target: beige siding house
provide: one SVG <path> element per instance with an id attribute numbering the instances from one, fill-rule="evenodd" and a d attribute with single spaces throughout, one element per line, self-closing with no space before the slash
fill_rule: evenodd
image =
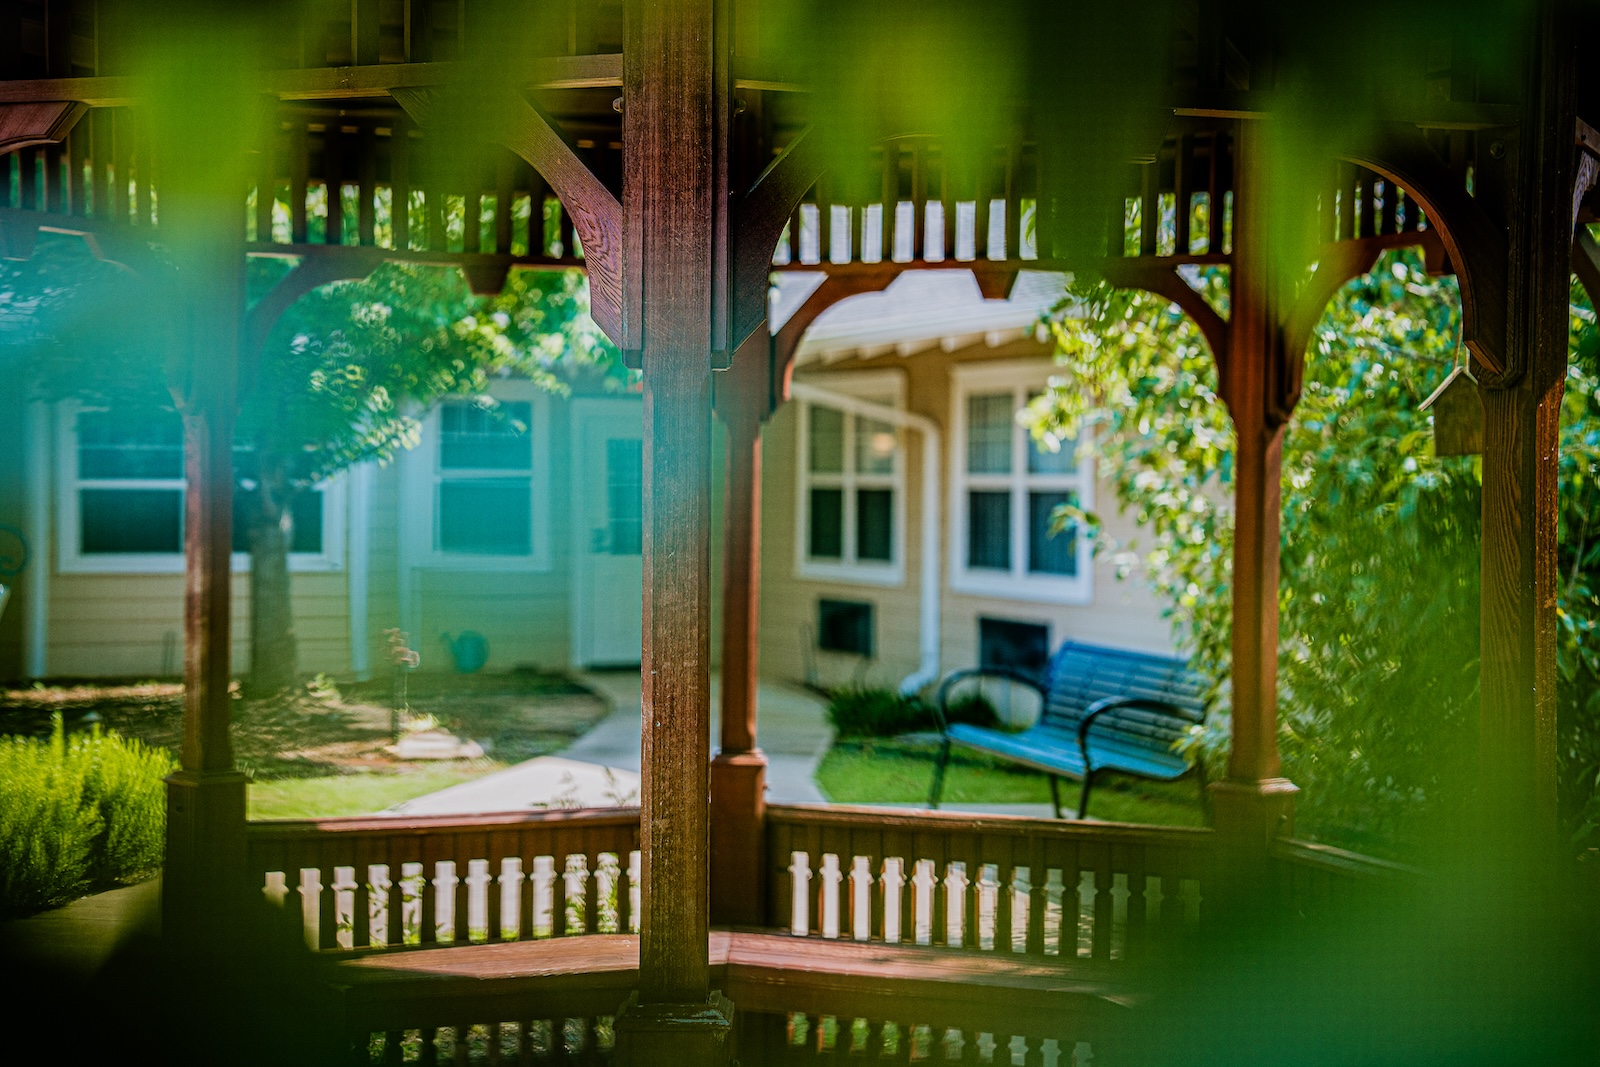
<path id="1" fill-rule="evenodd" d="M 1027 662 L 1071 637 L 1154 651 L 1169 650 L 1169 631 L 1149 593 L 1093 557 L 1085 538 L 1048 532 L 1051 511 L 1070 499 L 1099 509 L 1115 539 L 1134 533 L 1093 475 L 1092 448 L 1039 449 L 1015 415 L 1047 382 L 1053 364 L 1035 323 L 1061 295 L 1060 276 L 1024 273 L 1009 300 L 985 300 L 969 272 L 908 272 L 885 292 L 854 297 L 819 317 L 797 354 L 791 399 L 764 427 L 761 666 L 765 677 L 828 686 L 852 682 L 917 689 L 950 670 L 984 661 Z M 638 663 L 641 601 L 641 406 L 637 393 L 552 395 L 508 380 L 491 390 L 494 414 L 474 402 L 449 402 L 425 414 L 419 444 L 387 466 L 361 465 L 321 485 L 300 511 L 291 580 L 303 669 L 359 679 L 387 670 L 385 629 L 406 630 L 427 671 L 454 669 L 450 640 L 472 630 L 487 640 L 487 670 L 565 669 Z M 32 557 L 0 622 L 0 677 L 172 677 L 182 668 L 182 445 L 180 427 L 77 406 L 9 401 L 0 426 L 0 522 L 21 528 Z M 248 667 L 248 558 L 236 556 L 235 663 Z M 780 324 L 815 284 L 807 274 L 785 274 L 775 293 L 773 319 Z"/>
<path id="2" fill-rule="evenodd" d="M 1109 537 L 1124 541 L 1136 532 L 1130 519 L 1118 514 L 1110 491 L 1093 477 L 1092 448 L 1040 449 L 1015 417 L 1051 377 L 1051 348 L 1037 330 L 1038 315 L 1061 298 L 1061 276 L 1023 273 L 1008 300 L 985 300 L 970 273 L 955 270 L 907 273 L 885 292 L 854 297 L 820 316 L 797 351 L 792 400 L 772 418 L 763 437 L 762 674 L 830 686 L 852 682 L 916 688 L 951 670 L 985 661 L 1025 661 L 1072 638 L 1159 652 L 1171 652 L 1170 631 L 1148 589 L 1133 580 L 1118 580 L 1109 561 L 1094 559 L 1087 541 L 1067 531 L 1049 536 L 1049 514 L 1067 499 L 1100 509 Z M 774 318 L 805 298 L 804 276 L 786 276 Z"/>

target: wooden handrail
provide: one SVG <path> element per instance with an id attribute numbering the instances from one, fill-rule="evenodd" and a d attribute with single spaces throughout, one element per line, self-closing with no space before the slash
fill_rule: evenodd
<path id="1" fill-rule="evenodd" d="M 374 815 L 297 820 L 252 820 L 246 824 L 247 839 L 295 838 L 331 834 L 417 835 L 421 836 L 450 834 L 479 829 L 535 828 L 579 823 L 586 827 L 637 825 L 639 808 L 622 808 L 566 809 L 463 815 Z"/>
<path id="2" fill-rule="evenodd" d="M 1215 832 L 1208 828 L 1105 822 L 1086 822 L 1007 815 L 989 815 L 921 809 L 897 809 L 857 806 L 796 804 L 768 806 L 768 822 L 843 827 L 869 825 L 875 829 L 934 829 L 967 834 L 983 834 L 1124 843 L 1154 843 L 1205 848 L 1211 845 Z"/>
<path id="3" fill-rule="evenodd" d="M 1285 862 L 1319 869 L 1326 872 L 1360 879 L 1387 880 L 1421 877 L 1426 873 L 1418 868 L 1315 842 L 1284 838 L 1274 842 L 1271 852 L 1274 858 Z"/>

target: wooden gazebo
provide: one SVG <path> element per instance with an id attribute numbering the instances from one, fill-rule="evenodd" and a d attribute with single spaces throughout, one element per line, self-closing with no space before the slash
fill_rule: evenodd
<path id="1" fill-rule="evenodd" d="M 560 0 L 523 6 L 470 0 L 309 3 L 266 27 L 221 9 L 161 20 L 126 1 L 41 0 L 0 13 L 0 254 L 26 260 L 39 230 L 83 235 L 100 255 L 146 274 L 171 311 L 187 443 L 186 730 L 181 770 L 170 779 L 165 937 L 198 952 L 221 952 L 263 892 L 314 946 L 338 957 L 348 1028 L 385 1035 L 392 1056 L 411 1030 L 431 1056 L 438 1027 L 485 1024 L 526 1056 L 607 1053 L 626 1063 L 766 1062 L 764 1048 L 874 1048 L 908 1058 L 924 1037 L 971 1059 L 1016 1037 L 1030 1056 L 1081 1054 L 1127 1004 L 1123 967 L 1158 950 L 1162 928 L 1199 920 L 1243 882 L 1305 896 L 1394 875 L 1384 864 L 1293 840 L 1293 785 L 1280 776 L 1275 727 L 1281 431 L 1295 409 L 1307 339 L 1329 295 L 1391 247 L 1422 245 L 1432 268 L 1456 273 L 1484 411 L 1481 774 L 1507 841 L 1553 847 L 1557 416 L 1566 364 L 1569 273 L 1600 293 L 1600 255 L 1579 224 L 1595 217 L 1600 84 L 1579 66 L 1580 14 L 1552 1 L 1509 16 L 1400 19 L 1359 5 L 1312 15 L 1230 0 L 1173 3 L 1123 28 L 1103 12 L 1083 32 L 1128 34 L 1154 89 L 1137 100 L 1149 141 L 1079 189 L 1055 113 L 1084 105 L 1033 87 L 1008 104 L 1017 121 L 961 144 L 920 129 L 833 137 L 815 87 L 829 24 L 794 19 L 808 5 L 755 0 Z M 755 702 L 761 425 L 785 398 L 792 357 L 805 329 L 828 305 L 917 269 L 967 269 L 998 296 L 1022 268 L 1090 272 L 1162 295 L 1192 315 L 1210 344 L 1238 439 L 1231 754 L 1210 830 L 766 806 Z M 644 787 L 640 811 L 249 824 L 229 741 L 231 429 L 238 383 L 277 315 L 318 284 L 364 275 L 385 258 L 459 265 L 477 290 L 495 291 L 509 269 L 586 269 L 595 320 L 643 373 L 645 425 Z M 709 752 L 711 419 L 727 425 L 722 744 Z M 772 270 L 822 271 L 827 279 L 776 335 L 765 327 Z M 297 259 L 279 287 L 247 310 L 241 281 L 247 255 Z M 1182 279 L 1186 263 L 1228 266 L 1232 309 L 1223 316 Z M 1298 182 L 1281 181 L 1287 129 L 1315 166 Z M 1396 31 L 1366 54 L 1351 27 L 1369 16 Z M 558 200 L 561 241 L 519 228 Z M 426 227 L 401 209 L 380 233 L 378 201 L 423 206 Z M 1113 117 L 1090 131 L 1131 123 L 1115 99 L 1090 101 Z M 751 1022 L 729 1043 L 727 1002 L 717 989 Z M 1329 31 L 1355 54 L 1327 64 Z M 614 1016 L 615 1042 L 597 1037 L 596 1018 Z M 492 199 L 494 226 L 474 224 Z"/>

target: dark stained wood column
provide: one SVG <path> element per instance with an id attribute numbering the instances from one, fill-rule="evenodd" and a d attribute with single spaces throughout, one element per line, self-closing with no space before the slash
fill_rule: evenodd
<path id="1" fill-rule="evenodd" d="M 163 885 L 164 934 L 185 949 L 225 952 L 236 932 L 244 864 L 245 780 L 234 768 L 231 744 L 231 599 L 233 440 L 239 333 L 244 313 L 243 246 L 225 239 L 226 228 L 217 232 L 214 244 L 189 251 L 172 296 L 174 345 L 184 381 L 179 391 L 185 430 L 185 718 L 180 770 L 168 779 L 167 851 Z"/>
<path id="2" fill-rule="evenodd" d="M 730 369 L 717 376 L 716 412 L 726 428 L 720 748 L 711 766 L 712 835 L 711 840 L 711 907 L 714 922 L 730 925 L 760 925 L 765 916 L 764 835 L 766 758 L 757 746 L 761 513 L 761 427 L 771 402 L 771 354 L 768 330 L 761 328 L 740 348 Z"/>
<path id="3" fill-rule="evenodd" d="M 709 994 L 709 771 L 710 461 L 713 276 L 725 260 L 716 247 L 727 238 L 713 219 L 718 184 L 713 0 L 643 0 L 626 8 L 623 99 L 624 137 L 625 331 L 644 372 L 644 559 L 642 856 L 643 862 L 639 1003 L 649 1011 L 631 1011 L 617 1023 L 621 1062 L 690 1062 L 659 1044 L 663 1033 L 689 1034 L 687 1005 L 705 1010 Z"/>
<path id="4" fill-rule="evenodd" d="M 1556 624 L 1559 415 L 1567 362 L 1569 280 L 1577 154 L 1574 117 L 1575 39 L 1560 31 L 1550 4 L 1546 7 L 1528 79 L 1523 128 L 1516 137 L 1508 133 L 1511 199 L 1507 209 L 1509 256 L 1505 373 L 1479 373 L 1485 412 L 1482 520 L 1480 787 L 1487 807 L 1517 841 L 1526 843 L 1528 826 L 1538 827 L 1533 835 L 1551 843 L 1556 823 Z"/>
<path id="5" fill-rule="evenodd" d="M 200 17 L 186 7 L 162 13 L 151 25 L 140 81 L 147 88 L 149 141 L 160 175 L 160 238 L 170 254 L 171 269 L 154 278 L 153 316 L 163 330 L 173 396 L 184 420 L 186 457 L 185 724 L 180 770 L 168 779 L 167 851 L 163 882 L 163 936 L 184 953 L 219 962 L 236 952 L 249 900 L 244 874 L 245 780 L 233 767 L 230 727 L 233 435 L 245 301 L 244 216 L 238 205 L 261 134 L 276 122 L 250 81 L 259 27 L 246 9 L 208 10 Z"/>
<path id="6" fill-rule="evenodd" d="M 1296 788 L 1281 776 L 1277 739 L 1277 685 L 1279 558 L 1283 429 L 1297 397 L 1300 354 L 1286 351 L 1284 287 L 1276 272 L 1267 211 L 1261 123 L 1243 122 L 1237 139 L 1232 298 L 1228 353 L 1220 368 L 1221 389 L 1238 437 L 1235 465 L 1236 518 L 1232 599 L 1232 736 L 1227 779 L 1212 786 L 1217 828 L 1258 844 L 1292 829 L 1292 798 Z"/>

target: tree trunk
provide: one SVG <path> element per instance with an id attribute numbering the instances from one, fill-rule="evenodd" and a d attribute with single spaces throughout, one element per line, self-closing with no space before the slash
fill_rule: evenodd
<path id="1" fill-rule="evenodd" d="M 292 610 L 288 557 L 294 539 L 292 499 L 296 490 L 286 473 L 283 458 L 264 451 L 257 451 L 258 482 L 248 520 L 248 541 L 251 560 L 250 583 L 250 610 L 251 666 L 245 689 L 250 696 L 268 696 L 294 687 L 298 681 L 297 647 Z"/>

